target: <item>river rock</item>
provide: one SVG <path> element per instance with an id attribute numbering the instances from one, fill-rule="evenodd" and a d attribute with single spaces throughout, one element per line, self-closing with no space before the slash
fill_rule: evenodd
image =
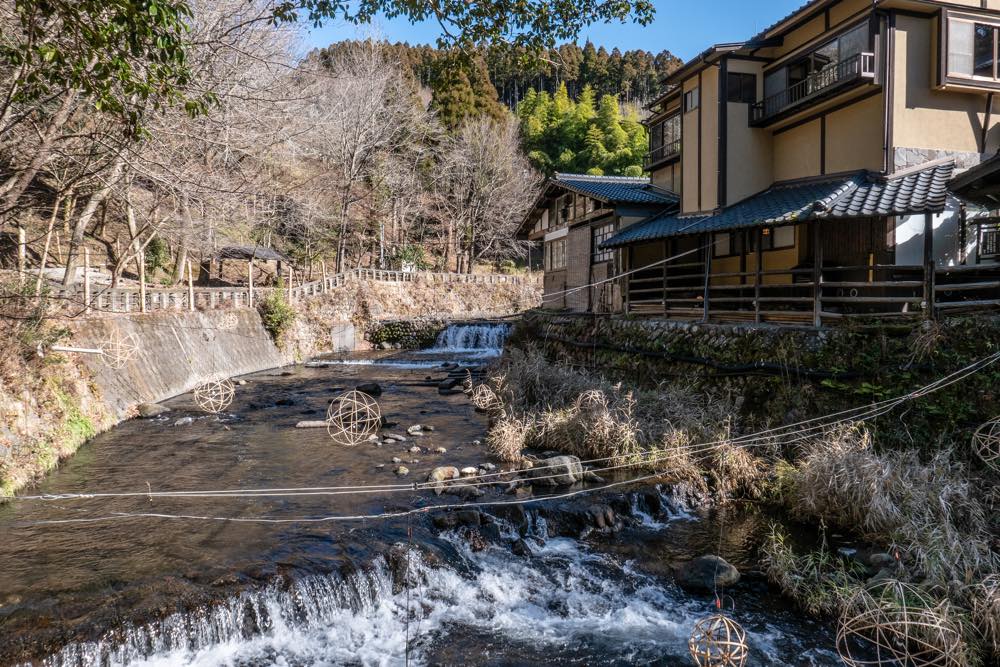
<path id="1" fill-rule="evenodd" d="M 407 467 L 403 466 L 399 466 L 395 469 L 395 473 L 399 476 L 405 476 L 409 474 L 409 470 Z"/>
<path id="2" fill-rule="evenodd" d="M 458 378 L 447 378 L 438 383 L 438 390 L 441 391 L 449 392 L 458 386 L 462 383 L 462 379 Z"/>
<path id="3" fill-rule="evenodd" d="M 522 557 L 530 557 L 532 554 L 532 550 L 526 541 L 522 538 L 513 542 L 511 546 L 511 552 L 515 555 Z"/>
<path id="4" fill-rule="evenodd" d="M 469 466 L 470 467 L 465 467 L 460 470 L 461 476 L 469 477 L 478 475 L 479 470 L 475 467 Z"/>
<path id="5" fill-rule="evenodd" d="M 421 435 L 424 428 L 421 424 L 416 424 L 411 426 L 407 428 L 407 433 L 412 436 Z"/>
<path id="6" fill-rule="evenodd" d="M 479 511 L 473 510 L 460 510 L 458 511 L 448 512 L 435 515 L 432 519 L 434 526 L 440 530 L 448 530 L 460 527 L 477 527 L 484 523 L 483 516 Z"/>
<path id="7" fill-rule="evenodd" d="M 397 464 L 402 463 L 402 459 L 401 459 L 398 457 L 393 457 L 391 460 L 392 463 Z"/>
<path id="8" fill-rule="evenodd" d="M 411 453 L 415 453 L 413 454 L 419 453 L 423 450 L 418 446 L 412 446 L 414 447 L 410 447 L 408 451 Z"/>
<path id="9" fill-rule="evenodd" d="M 153 403 L 142 403 L 137 408 L 139 416 L 147 419 L 159 416 L 170 411 L 170 409 L 161 405 Z"/>
<path id="10" fill-rule="evenodd" d="M 458 468 L 451 466 L 442 466 L 434 469 L 430 472 L 427 478 L 428 482 L 432 483 L 432 487 L 436 495 L 440 495 L 445 489 L 445 482 L 458 478 L 460 475 Z"/>
<path id="11" fill-rule="evenodd" d="M 323 421 L 315 421 L 306 420 L 298 422 L 294 427 L 300 429 L 315 428 L 324 428 L 327 426 L 327 422 Z"/>
<path id="12" fill-rule="evenodd" d="M 728 587 L 737 583 L 740 579 L 739 570 L 720 557 L 713 555 L 704 555 L 686 563 L 679 567 L 675 573 L 676 581 L 681 587 L 689 590 L 710 591 L 714 590 L 718 587 Z"/>
<path id="13" fill-rule="evenodd" d="M 496 470 L 496 465 L 490 462 L 485 462 L 487 463 L 480 464 L 479 468 L 485 471 L 490 472 Z"/>
<path id="14" fill-rule="evenodd" d="M 454 495 L 466 500 L 478 498 L 484 495 L 484 492 L 478 487 L 467 484 L 451 484 L 444 487 L 443 492 L 450 495 Z"/>
<path id="15" fill-rule="evenodd" d="M 539 461 L 539 466 L 527 471 L 528 477 L 538 484 L 548 486 L 566 486 L 575 484 L 585 479 L 585 474 L 580 459 L 575 456 L 557 456 Z"/>
<path id="16" fill-rule="evenodd" d="M 175 426 L 184 426 L 192 424 L 194 420 L 192 417 L 184 417 L 176 420 L 173 424 Z"/>
<path id="17" fill-rule="evenodd" d="M 382 393 L 382 387 L 377 383 L 371 382 L 369 383 L 364 383 L 357 385 L 355 389 L 359 392 L 366 394 L 373 397 L 379 397 Z"/>
<path id="18" fill-rule="evenodd" d="M 392 440 L 400 442 L 404 442 L 408 439 L 403 435 L 392 433 L 386 433 L 382 435 L 385 439 Z"/>
<path id="19" fill-rule="evenodd" d="M 443 447 L 437 447 L 434 451 L 439 454 L 443 454 L 447 453 L 447 449 Z"/>

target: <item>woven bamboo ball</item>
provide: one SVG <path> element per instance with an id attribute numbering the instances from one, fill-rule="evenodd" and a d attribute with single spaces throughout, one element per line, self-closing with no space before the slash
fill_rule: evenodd
<path id="1" fill-rule="evenodd" d="M 235 387 L 231 380 L 227 379 L 208 381 L 196 388 L 194 392 L 194 399 L 200 409 L 207 413 L 218 414 L 230 406 L 235 396 Z"/>
<path id="2" fill-rule="evenodd" d="M 695 663 L 700 667 L 743 667 L 747 662 L 749 650 L 744 629 L 736 622 L 721 613 L 699 620 L 695 625 L 689 640 L 689 651 Z"/>
<path id="3" fill-rule="evenodd" d="M 927 591 L 906 583 L 892 580 L 878 583 L 860 591 L 850 600 L 840 620 L 837 635 L 837 649 L 844 662 L 851 667 L 886 667 L 900 665 L 915 667 L 960 667 L 966 663 L 966 651 L 958 623 L 953 619 L 949 603 L 936 600 Z"/>
<path id="4" fill-rule="evenodd" d="M 996 417 L 980 426 L 974 434 L 972 440 L 973 449 L 983 462 L 996 471 L 1000 471 L 1000 417 Z"/>
<path id="5" fill-rule="evenodd" d="M 139 344 L 134 334 L 123 334 L 115 329 L 100 346 L 102 359 L 110 368 L 121 369 L 134 358 L 138 351 Z"/>
<path id="6" fill-rule="evenodd" d="M 371 396 L 355 390 L 351 390 L 341 395 L 331 403 L 327 413 L 327 429 L 330 436 L 336 441 L 346 446 L 355 446 L 364 442 L 377 432 L 381 425 L 382 419 L 379 404 Z"/>

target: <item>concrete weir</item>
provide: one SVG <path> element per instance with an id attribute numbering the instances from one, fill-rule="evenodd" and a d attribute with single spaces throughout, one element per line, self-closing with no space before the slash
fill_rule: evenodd
<path id="1" fill-rule="evenodd" d="M 126 418 L 135 405 L 147 402 L 158 402 L 193 389 L 206 380 L 218 377 L 232 377 L 283 366 L 290 362 L 278 349 L 264 328 L 256 310 L 156 313 L 129 317 L 95 318 L 76 324 L 74 340 L 79 343 L 97 346 L 113 332 L 123 335 L 133 334 L 138 342 L 138 353 L 122 370 L 108 368 L 98 356 L 85 359 L 108 410 L 120 420 Z"/>

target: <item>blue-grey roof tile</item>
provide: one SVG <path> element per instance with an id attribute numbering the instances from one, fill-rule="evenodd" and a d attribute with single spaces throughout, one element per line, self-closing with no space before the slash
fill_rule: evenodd
<path id="1" fill-rule="evenodd" d="M 662 214 L 627 228 L 603 243 L 601 248 L 612 248 L 674 236 L 752 227 L 788 224 L 799 221 L 939 212 L 944 209 L 948 193 L 947 186 L 954 170 L 954 161 L 933 163 L 924 168 L 886 177 L 868 172 L 798 183 L 780 184 L 710 216 L 688 218 Z"/>
<path id="2" fill-rule="evenodd" d="M 607 176 L 595 176 L 579 174 L 557 174 L 552 178 L 555 183 L 570 190 L 613 204 L 632 204 L 669 205 L 678 203 L 679 198 L 676 194 L 652 185 L 648 178 Z"/>

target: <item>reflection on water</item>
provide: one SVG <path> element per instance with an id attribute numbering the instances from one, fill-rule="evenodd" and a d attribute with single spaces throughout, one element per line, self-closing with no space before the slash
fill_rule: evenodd
<path id="1" fill-rule="evenodd" d="M 686 636 L 694 619 L 708 611 L 709 598 L 680 592 L 671 582 L 669 562 L 713 548 L 719 535 L 714 521 L 667 497 L 658 511 L 636 504 L 636 524 L 617 535 L 585 540 L 548 539 L 541 517 L 532 517 L 531 557 L 514 556 L 504 543 L 518 537 L 511 526 L 500 524 L 499 544 L 474 553 L 460 533 L 435 534 L 428 518 L 324 524 L 266 524 L 148 519 L 76 524 L 40 525 L 41 520 L 84 518 L 116 512 L 150 512 L 249 517 L 295 517 L 373 513 L 456 499 L 408 490 L 392 494 L 259 498 L 189 499 L 135 498 L 14 502 L 0 510 L 0 663 L 49 654 L 51 664 L 265 665 L 402 664 L 409 632 L 413 664 L 677 664 L 684 660 Z M 415 482 L 437 465 L 476 465 L 487 458 L 480 445 L 486 426 L 461 394 L 440 396 L 426 369 L 341 365 L 258 374 L 240 387 L 230 415 L 208 417 L 194 413 L 190 395 L 168 401 L 174 412 L 154 421 L 131 421 L 97 438 L 45 480 L 38 493 L 170 490 L 397 484 L 391 458 L 403 458 Z M 829 632 L 787 610 L 759 581 L 731 594 L 739 600 L 736 616 L 749 630 L 758 664 L 836 664 Z M 416 422 L 435 426 L 434 433 L 396 445 L 335 446 L 323 429 L 294 429 L 297 421 L 321 418 L 331 397 L 359 382 L 375 380 L 384 387 L 379 403 L 399 434 Z M 436 554 L 435 568 L 411 559 L 418 586 L 395 595 L 384 555 L 395 543 L 406 542 L 411 527 L 413 548 Z M 727 525 L 724 555 L 751 570 L 756 523 Z M 189 425 L 174 425 L 186 415 L 196 418 Z M 416 442 L 423 450 L 415 455 L 407 450 Z"/>

